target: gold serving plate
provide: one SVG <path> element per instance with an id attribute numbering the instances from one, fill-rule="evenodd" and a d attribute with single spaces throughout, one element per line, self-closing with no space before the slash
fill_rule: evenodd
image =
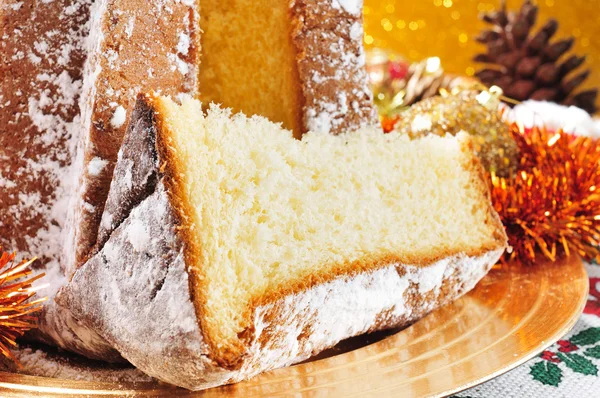
<path id="1" fill-rule="evenodd" d="M 574 256 L 554 264 L 540 264 L 528 268 L 496 266 L 473 291 L 461 299 L 432 313 L 425 318 L 404 330 L 363 336 L 349 340 L 307 362 L 290 367 L 269 372 L 242 383 L 208 390 L 203 392 L 193 392 L 158 383 L 136 383 L 132 384 L 76 381 L 0 372 L 0 397 L 57 396 L 122 396 L 143 397 L 149 396 L 208 397 L 233 396 L 247 397 L 265 395 L 348 396 L 400 396 L 405 397 L 449 395 L 486 381 L 520 365 L 538 354 L 568 332 L 580 315 L 587 299 L 588 281 L 582 261 Z"/>

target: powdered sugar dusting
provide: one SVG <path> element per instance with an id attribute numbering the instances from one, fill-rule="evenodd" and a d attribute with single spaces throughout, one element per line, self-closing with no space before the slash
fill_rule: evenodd
<path id="1" fill-rule="evenodd" d="M 123 126 L 125 124 L 126 118 L 126 112 L 123 106 L 119 105 L 115 110 L 112 117 L 110 121 L 111 125 L 115 128 L 119 128 Z"/>
<path id="2" fill-rule="evenodd" d="M 130 17 L 125 28 L 125 33 L 128 38 L 131 38 L 135 24 L 135 18 L 131 17 Z"/>
<path id="3" fill-rule="evenodd" d="M 183 55 L 188 55 L 191 41 L 189 35 L 185 33 L 181 32 L 179 35 L 179 41 L 176 48 L 178 53 L 182 54 Z"/>
<path id="4" fill-rule="evenodd" d="M 418 285 L 418 292 L 423 295 L 432 291 L 437 295 L 438 295 L 444 279 L 450 277 L 447 272 L 452 268 L 448 266 L 449 259 L 444 259 L 428 267 L 419 268 L 413 267 L 409 267 L 407 270 L 407 276 L 410 281 Z"/>
<path id="5" fill-rule="evenodd" d="M 354 22 L 351 27 L 350 30 L 350 38 L 355 41 L 362 40 L 363 34 L 363 27 L 361 23 L 359 22 Z"/>
<path id="6" fill-rule="evenodd" d="M 300 61 L 299 71 L 306 97 L 304 119 L 305 126 L 311 131 L 337 134 L 346 131 L 355 131 L 365 126 L 378 124 L 377 115 L 372 99 L 365 68 L 365 55 L 362 43 L 363 29 L 361 12 L 362 8 L 362 0 L 320 0 L 313 2 L 297 1 L 294 9 L 299 19 L 335 21 L 334 29 L 325 29 L 320 25 L 302 25 L 302 28 L 294 32 L 295 47 L 302 48 L 304 55 Z"/>
<path id="7" fill-rule="evenodd" d="M 150 241 L 150 236 L 147 231 L 143 223 L 138 220 L 134 220 L 129 224 L 127 229 L 128 239 L 133 248 L 137 252 L 141 252 L 148 249 Z"/>
<path id="8" fill-rule="evenodd" d="M 33 266 L 42 269 L 47 276 L 36 282 L 36 286 L 48 285 L 38 293 L 50 298 L 40 316 L 39 333 L 51 339 L 55 336 L 58 344 L 63 345 L 62 335 L 56 331 L 56 324 L 49 319 L 58 315 L 51 310 L 55 293 L 66 281 L 63 269 L 65 262 L 63 251 L 65 247 L 64 230 L 69 225 L 66 221 L 70 198 L 75 190 L 77 174 L 72 165 L 80 124 L 78 101 L 82 90 L 81 71 L 85 39 L 89 27 L 87 23 L 91 0 L 60 0 L 39 2 L 35 7 L 22 7 L 23 2 L 7 0 L 0 5 L 3 23 L 0 27 L 0 66 L 12 78 L 0 80 L 0 98 L 10 98 L 10 101 L 0 101 L 0 147 L 6 149 L 0 155 L 0 206 L 4 211 L 0 213 L 0 225 L 9 226 L 0 237 L 0 244 L 5 249 L 18 251 L 20 257 L 41 257 Z"/>
<path id="9" fill-rule="evenodd" d="M 332 0 L 332 7 L 338 9 L 342 9 L 347 12 L 353 15 L 360 15 L 362 10 L 363 0 Z"/>
<path id="10" fill-rule="evenodd" d="M 90 361 L 80 357 L 59 352 L 49 347 L 22 346 L 11 351 L 23 368 L 17 368 L 12 363 L 0 364 L 0 369 L 3 369 L 28 375 L 80 381 L 120 383 L 124 382 L 133 383 L 143 382 L 148 383 L 154 380 L 130 365 L 110 365 L 102 362 Z"/>
<path id="11" fill-rule="evenodd" d="M 109 184 L 117 158 L 116 148 L 120 147 L 137 94 L 149 90 L 157 90 L 174 95 L 180 92 L 197 93 L 197 66 L 193 57 L 196 52 L 196 43 L 192 40 L 199 25 L 198 2 L 183 3 L 179 0 L 164 0 L 147 2 L 142 4 L 104 0 L 96 0 L 92 14 L 91 31 L 87 45 L 88 56 L 85 67 L 82 103 L 82 129 L 84 133 L 78 151 L 78 163 L 84 172 L 77 197 L 73 203 L 70 218 L 74 227 L 70 239 L 75 250 L 69 263 L 75 266 L 80 265 L 88 256 L 95 242 Z M 107 163 L 99 173 L 90 173 L 89 160 L 95 158 L 105 159 Z M 100 144 L 90 141 L 88 137 L 104 141 Z"/>
<path id="12" fill-rule="evenodd" d="M 98 157 L 94 157 L 88 164 L 88 173 L 93 176 L 98 176 L 107 165 L 108 161 L 105 160 Z"/>
<path id="13" fill-rule="evenodd" d="M 113 233 L 103 249 L 76 273 L 72 281 L 59 297 L 60 303 L 71 310 L 74 316 L 98 331 L 109 343 L 129 354 L 125 357 L 136 366 L 142 366 L 144 372 L 151 375 L 163 372 L 166 365 L 169 373 L 189 376 L 190 370 L 198 368 L 219 370 L 217 366 L 206 357 L 207 350 L 198 327 L 194 307 L 187 294 L 189 283 L 180 242 L 175 234 L 173 215 L 163 185 L 159 184 L 155 193 L 142 202 Z M 130 235 L 141 227 L 145 228 L 148 234 L 158 238 L 146 241 L 147 245 L 145 252 L 135 251 Z M 193 373 L 193 380 L 212 380 L 211 385 L 218 385 L 221 379 L 213 374 Z M 144 353 L 129 349 L 140 345 L 144 346 Z M 84 290 L 89 300 L 78 300 Z M 89 318 L 91 308 L 96 308 L 94 317 Z M 162 358 L 156 362 L 147 358 Z M 119 263 L 118 269 L 112 267 Z"/>
<path id="14" fill-rule="evenodd" d="M 332 118 L 330 113 L 325 109 L 324 111 L 317 113 L 315 109 L 309 109 L 307 113 L 308 118 L 307 123 L 307 127 L 309 131 L 318 132 L 323 132 L 328 133 L 332 128 Z"/>
<path id="15" fill-rule="evenodd" d="M 80 134 L 78 135 L 76 151 L 73 158 L 73 167 L 78 180 L 76 192 L 71 199 L 67 219 L 69 227 L 65 232 L 67 244 L 64 253 L 66 273 L 71 276 L 76 267 L 77 248 L 83 220 L 82 214 L 79 210 L 85 210 L 88 214 L 95 207 L 86 202 L 79 204 L 80 198 L 86 190 L 89 182 L 85 178 L 86 165 L 85 148 L 90 145 L 90 138 L 87 132 L 91 131 L 94 105 L 94 99 L 97 93 L 96 82 L 102 71 L 102 67 L 98 60 L 101 46 L 104 36 L 101 28 L 102 18 L 108 6 L 107 0 L 97 0 L 90 8 L 89 33 L 83 44 L 87 57 L 83 70 L 84 79 L 80 101 L 81 116 L 80 121 Z M 104 158 L 100 156 L 92 156 L 92 159 Z M 97 174 L 96 178 L 100 177 L 101 173 Z"/>
<path id="16" fill-rule="evenodd" d="M 309 291 L 286 297 L 280 301 L 257 310 L 255 315 L 256 339 L 260 338 L 266 326 L 271 322 L 293 322 L 289 332 L 283 331 L 281 340 L 271 346 L 271 350 L 263 360 L 267 363 L 279 363 L 275 366 L 286 366 L 308 358 L 325 347 L 330 347 L 345 338 L 384 327 L 397 326 L 408 323 L 420 318 L 437 307 L 455 299 L 473 288 L 495 262 L 503 251 L 499 249 L 477 258 L 470 258 L 463 255 L 456 255 L 425 267 L 402 265 L 390 265 L 380 270 L 370 273 L 361 274 L 351 279 L 339 278 L 329 283 L 317 286 Z M 312 321 L 306 341 L 298 345 L 298 337 L 306 328 L 306 317 Z M 443 283 L 451 290 L 442 299 L 439 290 Z M 273 320 L 271 311 L 277 308 L 277 318 Z M 260 348 L 256 347 L 252 354 L 261 355 Z M 264 319 L 270 319 L 268 324 Z"/>
<path id="17" fill-rule="evenodd" d="M 56 12 L 41 6 L 26 18 L 32 21 L 29 27 L 18 26 L 19 32 L 3 31 L 4 38 L 0 50 L 3 55 L 2 64 L 16 68 L 27 71 L 23 78 L 32 77 L 34 81 L 19 83 L 22 89 L 29 92 L 29 96 L 23 101 L 0 104 L 0 125 L 2 138 L 10 140 L 15 130 L 19 130 L 19 142 L 25 145 L 13 154 L 20 158 L 22 162 L 3 159 L 0 181 L 4 187 L 18 190 L 18 196 L 5 191 L 7 198 L 0 197 L 0 207 L 10 209 L 10 216 L 17 226 L 14 230 L 21 233 L 26 230 L 33 231 L 27 236 L 19 237 L 25 241 L 19 244 L 16 237 L 2 236 L 5 249 L 17 249 L 24 257 L 43 256 L 48 258 L 50 268 L 57 266 L 63 246 L 59 231 L 64 226 L 68 202 L 63 199 L 69 196 L 72 189 L 73 178 L 68 167 L 73 155 L 79 120 L 77 114 L 77 100 L 81 90 L 81 83 L 70 70 L 53 66 L 65 63 L 64 49 L 68 49 L 68 54 L 81 50 L 83 39 L 86 33 L 84 26 L 76 26 L 85 20 L 85 9 L 89 1 L 75 1 L 72 6 L 80 11 L 69 18 L 66 14 L 58 15 L 68 24 L 75 25 L 73 30 L 56 35 L 53 29 L 48 29 L 40 19 Z M 34 65 L 22 64 L 20 55 L 26 43 L 25 34 L 33 35 L 30 60 Z M 0 98 L 26 94 L 9 86 L 9 82 L 4 80 L 0 87 Z M 31 12 L 22 8 L 20 3 L 7 2 L 3 6 L 17 13 L 13 16 L 6 14 L 5 19 L 17 19 L 21 13 Z M 17 43 L 9 50 L 5 49 L 4 44 L 14 39 Z M 44 186 L 52 186 L 51 195 L 42 194 Z M 15 143 L 10 145 L 2 143 L 3 148 L 14 147 Z M 39 224 L 39 228 L 26 228 L 26 226 Z M 3 29 L 9 29 L 11 25 L 6 25 Z"/>

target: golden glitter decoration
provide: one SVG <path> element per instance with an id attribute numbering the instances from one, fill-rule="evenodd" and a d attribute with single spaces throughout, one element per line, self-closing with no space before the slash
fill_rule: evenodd
<path id="1" fill-rule="evenodd" d="M 499 7 L 500 1 L 458 0 L 422 0 L 416 1 L 388 0 L 365 0 L 364 14 L 365 20 L 365 43 L 368 48 L 376 47 L 403 54 L 409 62 L 417 61 L 436 56 L 440 58 L 446 72 L 471 76 L 475 73 L 472 56 L 480 51 L 481 47 L 473 39 L 486 26 L 478 17 L 480 13 L 491 11 Z M 592 74 L 582 88 L 600 87 L 600 0 L 572 0 L 568 1 L 550 0 L 540 0 L 535 3 L 540 7 L 538 21 L 542 22 L 555 17 L 560 23 L 561 28 L 556 39 L 566 36 L 573 36 L 577 39 L 573 48 L 574 53 L 587 54 L 585 66 L 591 68 Z M 523 0 L 507 0 L 507 6 L 512 9 L 518 8 Z"/>
<path id="2" fill-rule="evenodd" d="M 494 206 L 501 218 L 507 232 L 513 252 L 505 254 L 504 261 L 514 260 L 526 264 L 535 263 L 539 254 L 554 262 L 561 253 L 568 255 L 575 253 L 587 260 L 600 260 L 600 140 L 587 137 L 578 137 L 558 131 L 554 132 L 541 128 L 525 131 L 514 123 L 510 129 L 521 154 L 518 171 L 512 178 L 502 178 L 491 175 L 491 195 Z"/>
<path id="3" fill-rule="evenodd" d="M 509 127 L 502 119 L 499 110 L 501 91 L 479 91 L 457 89 L 453 92 L 424 100 L 412 106 L 400 115 L 399 119 L 395 126 L 395 130 L 408 135 L 412 138 L 422 137 L 431 133 L 441 136 L 448 134 L 455 135 L 461 131 L 467 132 L 471 135 L 475 151 L 487 170 L 501 176 L 509 176 L 516 168 L 518 161 L 518 150 L 515 142 L 510 134 Z"/>
<path id="4" fill-rule="evenodd" d="M 31 284 L 45 275 L 41 274 L 28 278 L 32 272 L 29 267 L 35 259 L 15 264 L 15 254 L 2 253 L 0 257 L 0 353 L 18 364 L 10 349 L 17 346 L 16 339 L 29 330 L 36 327 L 37 318 L 33 314 L 42 308 L 38 305 L 47 298 L 31 300 L 38 288 L 34 288 Z"/>

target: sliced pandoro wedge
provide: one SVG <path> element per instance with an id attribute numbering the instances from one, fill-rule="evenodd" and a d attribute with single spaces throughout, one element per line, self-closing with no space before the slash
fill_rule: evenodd
<path id="1" fill-rule="evenodd" d="M 191 389 L 201 389 L 246 379 L 263 371 L 299 362 L 349 337 L 368 332 L 408 324 L 469 291 L 483 277 L 507 247 L 506 238 L 501 222 L 491 205 L 481 167 L 472 152 L 467 134 L 443 137 L 431 136 L 413 141 L 396 133 L 384 134 L 376 128 L 366 128 L 353 133 L 336 135 L 309 133 L 297 141 L 290 132 L 260 116 L 251 118 L 212 106 L 204 114 L 198 101 L 184 98 L 180 105 L 168 98 L 148 95 L 139 97 L 119 158 L 104 215 L 111 220 L 101 232 L 102 249 L 76 273 L 71 283 L 59 295 L 58 302 L 107 341 L 136 366 L 155 378 Z"/>

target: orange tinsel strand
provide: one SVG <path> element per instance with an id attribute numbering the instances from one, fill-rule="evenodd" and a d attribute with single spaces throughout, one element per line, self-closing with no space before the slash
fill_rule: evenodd
<path id="1" fill-rule="evenodd" d="M 14 262 L 15 254 L 8 254 L 3 252 L 0 256 L 0 353 L 18 363 L 18 362 L 9 349 L 16 347 L 16 339 L 29 330 L 36 327 L 36 318 L 33 313 L 42 308 L 38 305 L 46 299 L 31 300 L 35 294 L 35 290 L 32 286 L 33 282 L 41 278 L 45 274 L 39 274 L 33 277 L 27 278 L 32 272 L 29 267 L 35 259 L 17 264 Z"/>
<path id="2" fill-rule="evenodd" d="M 382 116 L 380 119 L 383 130 L 386 133 L 392 132 L 400 119 L 401 118 L 397 115 L 393 116 Z"/>
<path id="3" fill-rule="evenodd" d="M 536 128 L 526 132 L 515 124 L 511 126 L 511 132 L 519 148 L 521 156 L 517 171 L 511 178 L 501 178 L 491 175 L 491 193 L 494 206 L 500 215 L 507 232 L 512 252 L 505 255 L 505 260 L 515 260 L 526 264 L 535 262 L 538 252 L 553 262 L 559 253 L 577 253 L 587 260 L 600 260 L 600 140 L 587 137 L 579 137 L 559 131 L 550 131 L 544 128 Z"/>

